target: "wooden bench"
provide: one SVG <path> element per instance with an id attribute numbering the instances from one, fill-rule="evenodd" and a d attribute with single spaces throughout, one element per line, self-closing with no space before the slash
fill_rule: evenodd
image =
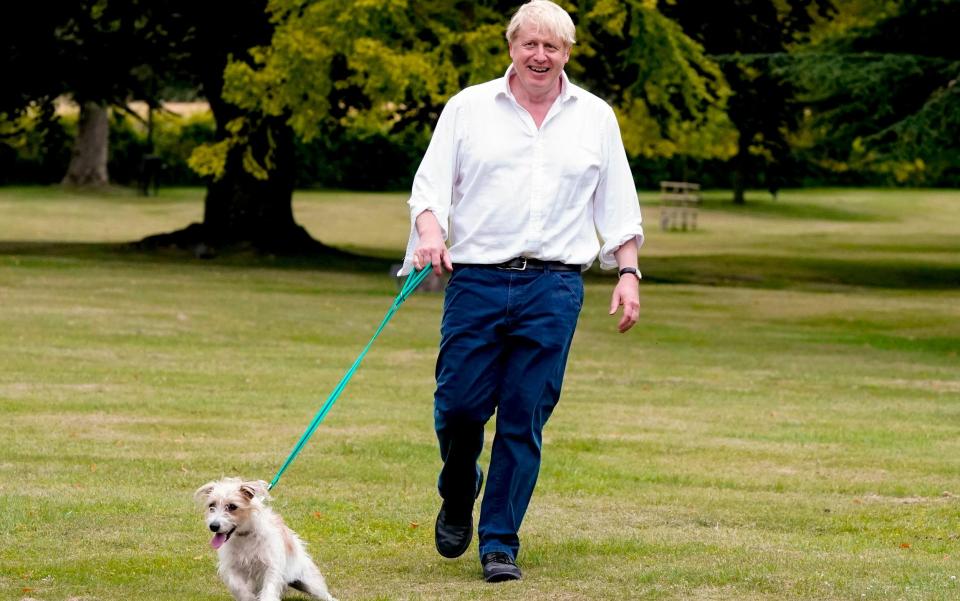
<path id="1" fill-rule="evenodd" d="M 701 200 L 700 185 L 696 183 L 668 181 L 660 181 L 660 202 L 661 200 L 660 221 L 661 229 L 666 230 L 678 229 L 683 230 L 695 230 L 697 226 L 697 218 L 698 210 Z"/>

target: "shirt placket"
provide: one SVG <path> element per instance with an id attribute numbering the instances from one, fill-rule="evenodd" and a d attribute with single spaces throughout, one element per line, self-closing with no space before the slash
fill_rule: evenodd
<path id="1" fill-rule="evenodd" d="M 531 162 L 530 203 L 530 209 L 527 236 L 527 242 L 524 254 L 535 256 L 542 250 L 546 196 L 546 170 L 543 128 L 534 133 Z"/>
<path id="2" fill-rule="evenodd" d="M 559 99 L 551 108 L 546 117 L 539 128 L 533 127 L 533 145 L 531 162 L 530 215 L 527 230 L 527 242 L 523 253 L 530 256 L 537 256 L 542 254 L 544 242 L 544 232 L 547 209 L 546 205 L 549 182 L 548 177 L 547 137 L 548 126 L 562 108 L 562 103 Z"/>

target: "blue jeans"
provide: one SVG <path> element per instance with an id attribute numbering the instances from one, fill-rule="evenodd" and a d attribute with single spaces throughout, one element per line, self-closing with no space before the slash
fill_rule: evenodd
<path id="1" fill-rule="evenodd" d="M 558 401 L 568 354 L 583 300 L 583 282 L 580 273 L 537 270 L 517 271 L 462 267 L 454 271 L 447 286 L 441 328 L 441 342 L 436 371 L 435 424 L 443 464 L 437 484 L 443 500 L 473 504 L 481 473 L 477 462 L 483 446 L 485 424 L 496 412 L 496 429 L 478 525 L 480 555 L 500 550 L 515 558 L 519 550 L 518 531 L 534 489 L 540 468 L 542 430 Z"/>

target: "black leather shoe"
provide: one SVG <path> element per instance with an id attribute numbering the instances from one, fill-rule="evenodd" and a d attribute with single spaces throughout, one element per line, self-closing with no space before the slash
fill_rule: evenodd
<path id="1" fill-rule="evenodd" d="M 435 529 L 435 541 L 438 552 L 444 557 L 452 559 L 461 556 L 469 547 L 473 534 L 473 502 L 462 504 L 444 500 L 436 520 Z M 483 475 L 481 471 L 474 500 L 479 496 L 483 481 Z"/>
<path id="2" fill-rule="evenodd" d="M 522 576 L 521 571 L 513 559 L 507 553 L 501 552 L 492 552 L 483 555 L 481 561 L 483 568 L 484 579 L 488 582 L 492 583 L 513 580 L 519 580 Z"/>

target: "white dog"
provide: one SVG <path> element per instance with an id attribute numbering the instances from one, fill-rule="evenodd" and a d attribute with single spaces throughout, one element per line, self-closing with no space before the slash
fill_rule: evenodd
<path id="1" fill-rule="evenodd" d="M 195 492 L 195 499 L 205 507 L 207 527 L 215 534 L 210 544 L 218 553 L 219 560 L 218 573 L 237 601 L 279 601 L 289 585 L 323 601 L 337 601 L 330 595 L 323 577 L 298 537 L 265 503 L 269 498 L 267 483 L 263 481 L 243 481 L 238 478 L 226 478 L 203 485 Z"/>

